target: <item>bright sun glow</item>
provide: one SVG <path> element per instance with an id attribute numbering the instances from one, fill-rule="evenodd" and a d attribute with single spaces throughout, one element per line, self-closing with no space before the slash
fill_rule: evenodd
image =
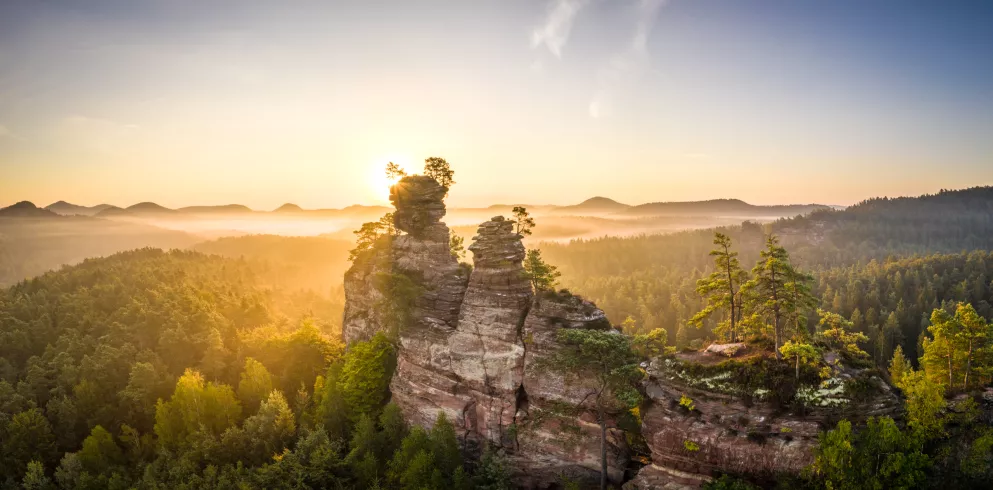
<path id="1" fill-rule="evenodd" d="M 398 179 L 387 178 L 385 169 L 388 163 L 392 162 L 398 165 L 409 174 L 411 174 L 413 167 L 409 156 L 401 154 L 390 154 L 379 158 L 374 159 L 370 166 L 370 181 L 372 196 L 379 204 L 385 204 L 389 202 L 389 189 Z"/>

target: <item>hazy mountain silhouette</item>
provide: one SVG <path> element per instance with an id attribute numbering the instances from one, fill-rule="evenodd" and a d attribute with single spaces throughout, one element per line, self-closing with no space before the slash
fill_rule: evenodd
<path id="1" fill-rule="evenodd" d="M 281 206 L 273 211 L 279 213 L 296 213 L 305 211 L 301 207 L 295 204 L 290 203 L 286 203 Z"/>
<path id="2" fill-rule="evenodd" d="M 247 213 L 254 213 L 255 211 L 245 205 L 235 204 L 227 204 L 229 205 L 206 206 L 192 206 L 180 208 L 177 210 L 184 213 L 205 214 L 221 213 L 224 214 Z"/>
<path id="3" fill-rule="evenodd" d="M 143 217 L 153 216 L 176 215 L 178 211 L 164 207 L 152 202 L 142 202 L 123 209 L 116 207 L 110 207 L 96 214 L 95 217 L 118 217 L 122 216 Z"/>
<path id="4" fill-rule="evenodd" d="M 61 200 L 44 208 L 48 210 L 60 215 L 70 216 L 72 215 L 93 216 L 100 212 L 113 206 L 106 204 L 102 204 L 90 207 L 73 204 Z"/>
<path id="5" fill-rule="evenodd" d="M 792 216 L 809 213 L 816 210 L 825 209 L 831 209 L 827 206 L 818 204 L 762 205 L 753 205 L 738 199 L 713 199 L 715 200 L 676 202 L 659 202 L 637 205 L 621 211 L 617 214 L 628 216 L 681 216 L 704 215 L 733 216 Z"/>
<path id="6" fill-rule="evenodd" d="M 562 206 L 556 207 L 552 210 L 556 213 L 579 214 L 606 214 L 618 212 L 631 208 L 631 206 L 605 197 L 597 196 L 586 200 L 576 205 Z"/>
<path id="7" fill-rule="evenodd" d="M 55 213 L 45 209 L 39 208 L 31 202 L 27 201 L 22 201 L 13 205 L 0 209 L 0 217 L 36 218 L 52 218 L 59 216 Z"/>

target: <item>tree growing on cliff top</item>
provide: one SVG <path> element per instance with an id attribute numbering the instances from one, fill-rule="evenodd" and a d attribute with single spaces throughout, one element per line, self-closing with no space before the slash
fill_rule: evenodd
<path id="1" fill-rule="evenodd" d="M 447 192 L 455 182 L 454 179 L 454 172 L 451 168 L 449 163 L 443 158 L 437 157 L 430 157 L 425 159 L 424 175 L 432 178 L 438 182 Z"/>
<path id="2" fill-rule="evenodd" d="M 868 337 L 860 332 L 853 332 L 853 323 L 838 314 L 818 309 L 818 313 L 821 318 L 818 324 L 820 328 L 819 339 L 830 348 L 836 349 L 850 358 L 869 358 L 868 353 L 861 349 L 858 344 L 868 342 Z"/>
<path id="3" fill-rule="evenodd" d="M 513 215 L 513 220 L 515 228 L 515 233 L 522 236 L 527 236 L 532 234 L 532 230 L 535 225 L 535 221 L 529 214 L 525 207 L 517 206 L 512 209 Z"/>
<path id="4" fill-rule="evenodd" d="M 523 265 L 525 273 L 531 283 L 533 290 L 536 294 L 543 291 L 553 291 L 561 274 L 558 271 L 556 267 L 545 262 L 541 256 L 540 250 L 532 249 L 527 251 Z"/>
<path id="5" fill-rule="evenodd" d="M 589 388 L 589 392 L 578 405 L 577 409 L 593 409 L 600 427 L 601 449 L 601 489 L 607 489 L 607 440 L 608 416 L 622 414 L 642 402 L 637 386 L 644 374 L 639 365 L 639 358 L 632 348 L 631 339 L 615 330 L 563 329 L 558 330 L 557 337 L 562 347 L 543 365 Z"/>
<path id="6" fill-rule="evenodd" d="M 382 220 L 375 222 L 369 222 L 362 224 L 359 230 L 353 232 L 356 236 L 356 246 L 349 253 L 349 261 L 354 262 L 359 258 L 365 255 L 365 253 L 373 249 L 381 236 L 384 236 L 385 228 Z"/>
<path id="7" fill-rule="evenodd" d="M 813 361 L 818 358 L 818 354 L 817 349 L 813 346 L 800 340 L 795 341 L 787 341 L 779 350 L 783 357 L 795 360 L 795 379 L 799 383 L 800 375 L 800 368 L 801 364 Z"/>
<path id="8" fill-rule="evenodd" d="M 720 310 L 724 312 L 723 319 L 713 331 L 732 342 L 736 342 L 738 338 L 736 324 L 741 319 L 742 313 L 741 295 L 739 293 L 742 283 L 747 280 L 747 274 L 741 267 L 738 258 L 738 252 L 731 252 L 732 241 L 727 235 L 717 232 L 713 242 L 718 247 L 709 253 L 714 257 L 715 269 L 708 277 L 698 280 L 696 290 L 701 296 L 707 298 L 708 303 L 706 307 L 691 318 L 689 322 L 699 328 L 703 325 L 703 320 Z"/>
<path id="9" fill-rule="evenodd" d="M 753 278 L 742 286 L 742 296 L 746 298 L 745 308 L 753 313 L 755 318 L 772 324 L 775 353 L 778 359 L 783 359 L 779 349 L 787 335 L 786 329 L 790 319 L 798 319 L 802 309 L 813 303 L 814 299 L 808 287 L 803 287 L 802 283 L 808 280 L 809 276 L 796 270 L 790 262 L 788 252 L 780 245 L 777 236 L 771 235 L 767 238 L 766 249 L 761 252 L 761 258 L 752 271 Z M 806 332 L 801 330 L 798 320 L 793 326 L 793 335 L 806 336 Z"/>
<path id="10" fill-rule="evenodd" d="M 406 171 L 404 170 L 398 165 L 393 162 L 388 162 L 385 171 L 386 176 L 388 180 L 392 181 L 396 181 L 401 179 L 407 175 Z"/>

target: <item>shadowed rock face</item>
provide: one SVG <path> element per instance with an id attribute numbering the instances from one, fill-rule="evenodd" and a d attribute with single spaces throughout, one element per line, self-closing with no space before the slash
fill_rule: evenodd
<path id="1" fill-rule="evenodd" d="M 376 310 L 384 297 L 376 288 L 376 275 L 402 273 L 419 280 L 422 290 L 409 323 L 400 331 L 398 366 L 390 386 L 394 398 L 409 423 L 430 427 L 442 411 L 453 421 L 469 449 L 479 451 L 486 443 L 504 448 L 512 459 L 518 485 L 539 488 L 559 484 L 562 475 L 594 479 L 599 475 L 599 429 L 590 413 L 561 418 L 533 416 L 550 400 L 577 402 L 588 391 L 575 380 L 558 377 L 550 382 L 526 362 L 549 355 L 557 347 L 554 332 L 559 328 L 610 328 L 602 311 L 577 297 L 552 297 L 535 302 L 522 263 L 526 252 L 510 221 L 498 216 L 482 224 L 469 249 L 473 254 L 474 267 L 469 277 L 449 251 L 449 228 L 439 220 L 445 215 L 444 189 L 432 179 L 420 176 L 406 177 L 391 189 L 395 227 L 407 233 L 393 239 L 387 250 L 377 252 L 386 260 L 357 262 L 345 276 L 346 307 L 342 331 L 347 342 L 365 340 L 386 325 Z M 620 483 L 626 461 L 624 435 L 611 431 L 611 478 Z"/>
<path id="2" fill-rule="evenodd" d="M 520 236 L 513 232 L 513 224 L 502 217 L 496 217 L 478 227 L 478 233 L 469 249 L 473 253 L 474 267 L 460 311 L 458 329 L 449 341 L 453 372 L 473 394 L 476 404 L 467 414 L 467 425 L 482 438 L 493 443 L 503 444 L 505 433 L 514 422 L 517 402 L 517 390 L 522 386 L 524 365 L 524 350 L 520 329 L 531 303 L 531 288 L 522 266 L 525 251 Z"/>
<path id="3" fill-rule="evenodd" d="M 391 188 L 389 199 L 396 209 L 394 216 L 394 223 L 397 228 L 414 236 L 421 237 L 429 233 L 436 240 L 441 238 L 442 228 L 437 226 L 446 213 L 444 201 L 447 190 L 430 177 L 418 175 L 404 177 Z M 447 225 L 443 228 L 447 233 Z"/>
<path id="4" fill-rule="evenodd" d="M 407 233 L 387 240 L 369 259 L 357 261 L 345 276 L 346 302 L 342 334 L 349 343 L 367 339 L 388 326 L 380 311 L 384 298 L 377 288 L 383 275 L 402 274 L 417 281 L 421 288 L 408 323 L 399 332 L 398 366 L 391 383 L 393 398 L 409 423 L 431 427 L 440 412 L 452 419 L 468 451 L 479 451 L 486 443 L 506 450 L 516 485 L 527 488 L 545 488 L 559 484 L 563 476 L 597 482 L 599 477 L 600 431 L 591 402 L 585 398 L 593 388 L 584 380 L 558 374 L 546 364 L 560 346 L 556 336 L 561 329 L 611 329 L 603 311 L 590 302 L 564 292 L 533 295 L 522 265 L 526 252 L 510 221 L 498 216 L 480 225 L 471 247 L 474 265 L 470 275 L 449 252 L 449 228 L 440 221 L 445 214 L 444 189 L 433 180 L 419 175 L 403 178 L 391 191 L 395 226 Z M 717 392 L 694 388 L 666 374 L 665 367 L 657 362 L 649 366 L 645 389 L 648 399 L 642 410 L 642 433 L 651 451 L 652 462 L 624 485 L 626 489 L 696 489 L 718 471 L 767 477 L 781 473 L 797 473 L 811 462 L 818 432 L 839 412 L 812 408 L 802 417 L 786 415 L 763 403 L 748 404 Z M 609 479 L 621 483 L 629 457 L 624 433 L 613 428 L 607 432 Z M 883 385 L 877 397 L 849 408 L 858 413 L 842 413 L 853 420 L 894 413 L 900 402 Z M 692 398 L 697 408 L 691 413 L 677 403 L 683 394 Z M 561 405 L 581 405 L 577 413 L 562 415 Z M 687 450 L 686 441 L 692 441 L 699 449 Z"/>
<path id="5" fill-rule="evenodd" d="M 671 371 L 665 363 L 656 361 L 649 366 L 645 389 L 648 399 L 642 410 L 642 432 L 651 451 L 652 464 L 642 469 L 634 480 L 624 485 L 626 490 L 697 488 L 718 473 L 733 473 L 773 481 L 779 474 L 797 474 L 812 463 L 820 431 L 827 429 L 839 418 L 844 417 L 856 423 L 864 421 L 871 416 L 892 416 L 900 411 L 900 402 L 888 386 L 877 378 L 871 378 L 875 389 L 865 401 L 854 402 L 842 407 L 807 407 L 803 416 L 793 415 L 764 402 L 745 403 L 740 398 L 693 387 L 670 375 Z M 691 412 L 680 406 L 679 400 L 684 395 L 692 399 L 695 409 Z M 839 377 L 849 377 L 858 374 L 858 369 L 839 368 Z M 686 450 L 685 441 L 692 441 L 699 448 L 694 451 Z"/>

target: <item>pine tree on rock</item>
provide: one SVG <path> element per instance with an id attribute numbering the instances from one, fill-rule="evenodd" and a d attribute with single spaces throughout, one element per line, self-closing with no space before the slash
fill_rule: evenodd
<path id="1" fill-rule="evenodd" d="M 779 245 L 779 239 L 771 234 L 767 239 L 766 249 L 761 252 L 759 261 L 752 270 L 752 279 L 742 286 L 742 295 L 747 298 L 746 308 L 758 318 L 772 325 L 774 346 L 777 359 L 782 359 L 780 348 L 787 335 L 786 329 L 790 326 L 793 334 L 801 334 L 804 338 L 806 333 L 801 330 L 800 318 L 804 310 L 814 305 L 816 300 L 810 292 L 809 284 L 810 276 L 795 269 L 785 248 Z"/>
<path id="2" fill-rule="evenodd" d="M 691 318 L 689 322 L 699 328 L 703 325 L 703 321 L 718 311 L 724 311 L 723 319 L 714 332 L 733 342 L 738 341 L 738 332 L 736 326 L 742 316 L 742 308 L 740 292 L 742 284 L 747 278 L 747 274 L 741 267 L 738 258 L 738 252 L 731 252 L 732 241 L 728 236 L 718 232 L 715 236 L 713 243 L 718 247 L 709 254 L 714 257 L 715 269 L 708 277 L 698 280 L 696 289 L 697 293 L 706 298 L 708 302 L 706 307 Z"/>

